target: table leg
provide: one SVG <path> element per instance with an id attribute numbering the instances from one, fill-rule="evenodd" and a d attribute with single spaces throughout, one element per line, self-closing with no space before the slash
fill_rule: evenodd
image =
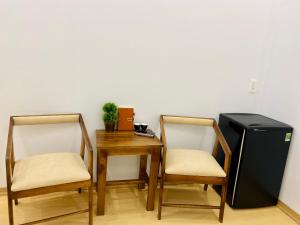
<path id="1" fill-rule="evenodd" d="M 139 179 L 144 180 L 144 182 L 142 183 L 138 184 L 138 189 L 144 189 L 145 187 L 145 178 L 147 165 L 147 161 L 148 155 L 141 155 L 140 158 L 140 162 L 139 175 Z"/>
<path id="2" fill-rule="evenodd" d="M 98 159 L 98 179 L 97 184 L 98 182 L 97 189 L 98 187 L 97 200 L 97 215 L 104 215 L 105 203 L 105 192 L 106 180 L 107 162 L 107 153 L 102 151 L 101 150 Z"/>
<path id="3" fill-rule="evenodd" d="M 96 191 L 98 194 L 98 190 L 99 184 L 98 186 L 99 181 L 100 167 L 99 169 L 100 165 L 100 152 L 97 148 L 97 156 L 96 161 L 97 159 L 96 163 L 97 167 L 96 178 Z"/>
<path id="4" fill-rule="evenodd" d="M 151 163 L 150 170 L 149 183 L 148 190 L 147 205 L 146 207 L 147 211 L 151 211 L 154 210 L 155 194 L 157 187 L 157 180 L 159 168 L 160 158 L 160 151 L 158 150 L 153 150 L 152 154 L 151 155 Z"/>

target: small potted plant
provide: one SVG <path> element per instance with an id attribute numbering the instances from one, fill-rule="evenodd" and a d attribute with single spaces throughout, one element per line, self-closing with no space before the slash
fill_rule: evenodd
<path id="1" fill-rule="evenodd" d="M 114 131 L 117 121 L 118 118 L 117 113 L 117 108 L 116 104 L 109 102 L 107 103 L 105 103 L 102 108 L 104 112 L 103 117 L 102 117 L 105 124 L 105 130 L 108 131 Z"/>

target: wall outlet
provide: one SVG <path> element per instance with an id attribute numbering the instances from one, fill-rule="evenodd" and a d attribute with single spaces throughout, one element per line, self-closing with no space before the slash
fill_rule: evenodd
<path id="1" fill-rule="evenodd" d="M 257 92 L 257 80 L 253 78 L 251 79 L 250 80 L 248 92 L 253 94 Z"/>

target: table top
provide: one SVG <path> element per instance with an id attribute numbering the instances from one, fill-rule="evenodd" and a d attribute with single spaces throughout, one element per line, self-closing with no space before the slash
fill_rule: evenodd
<path id="1" fill-rule="evenodd" d="M 144 148 L 153 147 L 162 147 L 163 145 L 160 141 L 156 136 L 154 138 L 150 137 L 146 137 L 135 135 L 133 131 L 121 131 L 107 132 L 104 130 L 96 130 L 96 145 L 98 149 L 103 149 L 124 148 L 141 148 L 146 147 Z"/>

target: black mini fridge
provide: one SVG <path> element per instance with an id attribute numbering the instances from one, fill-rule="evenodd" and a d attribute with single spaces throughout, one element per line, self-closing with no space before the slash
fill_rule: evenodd
<path id="1" fill-rule="evenodd" d="M 293 128 L 288 125 L 261 115 L 255 114 L 229 113 L 224 114 L 220 114 L 219 121 L 220 128 L 232 152 L 232 156 L 228 184 L 227 203 L 234 208 L 252 208 L 276 205 L 277 203 L 287 158 L 292 135 Z M 217 160 L 222 167 L 224 160 L 224 155 L 221 149 L 218 150 Z M 219 191 L 216 185 L 215 189 Z"/>

